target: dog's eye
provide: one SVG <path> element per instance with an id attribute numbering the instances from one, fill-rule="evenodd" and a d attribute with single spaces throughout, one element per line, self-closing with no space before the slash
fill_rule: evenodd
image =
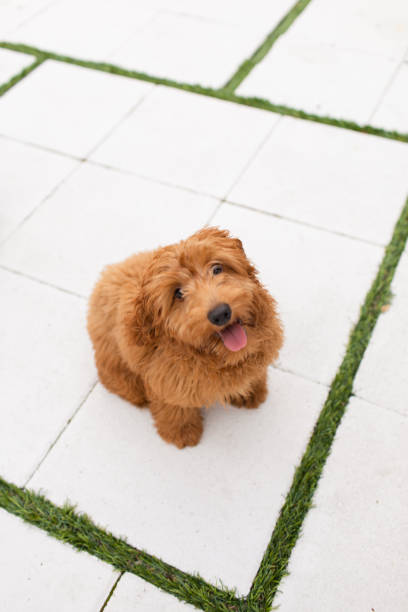
<path id="1" fill-rule="evenodd" d="M 215 264 L 212 268 L 213 275 L 217 275 L 221 273 L 223 270 L 223 268 L 221 264 Z"/>
<path id="2" fill-rule="evenodd" d="M 176 288 L 174 292 L 174 298 L 180 300 L 182 300 L 184 296 L 183 297 L 183 293 L 181 289 L 182 288 Z"/>

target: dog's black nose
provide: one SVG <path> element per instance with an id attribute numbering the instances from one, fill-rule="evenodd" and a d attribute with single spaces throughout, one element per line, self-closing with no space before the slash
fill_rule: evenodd
<path id="1" fill-rule="evenodd" d="M 208 312 L 207 316 L 210 322 L 218 326 L 222 326 L 226 324 L 230 320 L 231 316 L 231 309 L 229 305 L 225 303 L 220 303 L 215 308 Z"/>

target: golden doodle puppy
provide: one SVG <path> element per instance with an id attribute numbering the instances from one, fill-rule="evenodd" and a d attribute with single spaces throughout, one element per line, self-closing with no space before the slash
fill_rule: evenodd
<path id="1" fill-rule="evenodd" d="M 246 257 L 240 240 L 229 236 L 229 232 L 209 227 L 176 244 L 131 256 L 123 262 L 106 267 L 90 298 L 88 318 L 88 330 L 93 343 L 99 378 L 107 389 L 136 405 L 149 407 L 160 437 L 180 448 L 197 445 L 204 427 L 201 408 L 219 402 L 247 408 L 255 408 L 265 400 L 267 392 L 267 366 L 276 359 L 283 340 L 282 326 L 277 314 L 275 301 L 257 279 L 256 270 Z"/>

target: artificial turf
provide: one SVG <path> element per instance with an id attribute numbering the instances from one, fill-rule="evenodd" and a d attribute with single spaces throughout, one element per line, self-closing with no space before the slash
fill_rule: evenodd
<path id="1" fill-rule="evenodd" d="M 353 392 L 353 382 L 378 319 L 385 305 L 389 304 L 391 295 L 391 283 L 402 253 L 407 243 L 408 231 L 408 199 L 407 199 L 383 258 L 376 276 L 361 308 L 359 319 L 351 333 L 344 358 L 330 387 L 328 395 L 300 464 L 296 470 L 292 484 L 281 511 L 263 560 L 251 588 L 248 600 L 263 604 L 265 610 L 269 610 L 279 584 L 285 573 L 291 552 L 299 535 L 303 521 L 312 502 L 313 495 L 332 445 L 337 430 Z"/>
<path id="2" fill-rule="evenodd" d="M 195 84 L 179 82 L 169 79 L 150 75 L 139 71 L 129 70 L 113 64 L 89 61 L 55 53 L 19 43 L 0 42 L 0 48 L 4 48 L 27 54 L 31 54 L 39 59 L 38 65 L 46 59 L 72 64 L 86 68 L 157 84 L 223 100 L 250 107 L 261 109 L 282 115 L 315 122 L 350 130 L 408 143 L 408 134 L 379 128 L 366 124 L 361 124 L 348 120 L 310 113 L 291 107 L 275 104 L 265 99 L 254 97 L 246 97 L 237 95 L 225 87 L 219 89 L 215 89 Z"/>
<path id="3" fill-rule="evenodd" d="M 234 92 L 237 88 L 259 62 L 267 55 L 278 38 L 287 31 L 295 20 L 307 6 L 311 0 L 298 0 L 272 31 L 267 36 L 260 46 L 255 50 L 253 54 L 240 65 L 237 70 L 222 88 L 226 92 Z"/>
<path id="4" fill-rule="evenodd" d="M 10 89 L 36 68 L 43 63 L 44 59 L 40 54 L 34 56 L 36 57 L 34 62 L 20 71 L 20 72 L 15 75 L 6 82 L 0 85 L 0 97 L 6 93 Z"/>
<path id="5" fill-rule="evenodd" d="M 135 574 L 162 589 L 204 610 L 217 610 L 224 612 L 242 610 L 241 602 L 232 591 L 206 583 L 201 577 L 188 574 L 166 563 L 142 550 L 137 549 L 129 544 L 122 538 L 116 537 L 104 529 L 97 526 L 87 515 L 80 513 L 71 505 L 57 506 L 40 494 L 8 482 L 0 477 L 0 507 L 47 532 L 54 537 L 94 556 L 108 563 L 121 572 L 129 572 Z"/>

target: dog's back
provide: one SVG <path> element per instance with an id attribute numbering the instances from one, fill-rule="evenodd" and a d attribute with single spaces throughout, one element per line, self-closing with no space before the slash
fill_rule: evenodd
<path id="1" fill-rule="evenodd" d="M 88 331 L 94 347 L 96 364 L 100 380 L 113 391 L 122 395 L 116 386 L 115 372 L 123 372 L 124 364 L 118 347 L 116 330 L 118 319 L 118 310 L 121 290 L 130 282 L 134 285 L 141 284 L 143 272 L 150 262 L 153 256 L 153 252 L 141 252 L 119 263 L 105 267 L 93 290 L 89 303 L 87 322 Z"/>

